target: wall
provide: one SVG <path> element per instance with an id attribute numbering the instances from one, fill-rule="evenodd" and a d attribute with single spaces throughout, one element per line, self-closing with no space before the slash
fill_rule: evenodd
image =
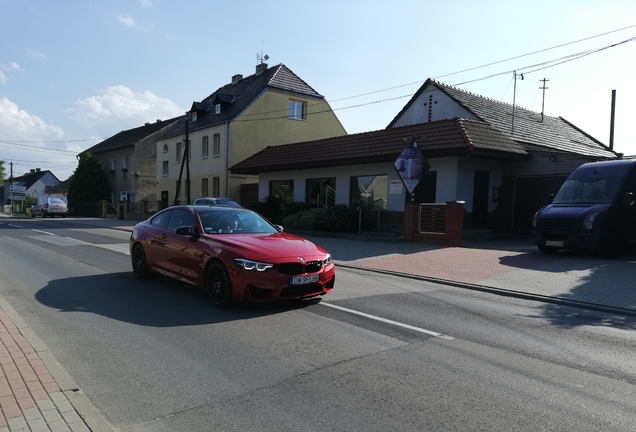
<path id="1" fill-rule="evenodd" d="M 459 105 L 445 93 L 441 91 L 434 86 L 430 86 L 427 90 L 421 93 L 417 98 L 400 117 L 392 127 L 402 126 L 459 117 L 475 120 L 479 120 L 476 116 Z M 431 112 L 431 118 L 429 119 L 430 96 L 432 96 L 433 108 Z"/>

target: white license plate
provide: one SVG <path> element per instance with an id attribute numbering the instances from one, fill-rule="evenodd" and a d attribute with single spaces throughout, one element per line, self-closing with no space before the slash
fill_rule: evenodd
<path id="1" fill-rule="evenodd" d="M 564 246 L 564 242 L 562 241 L 546 241 L 545 243 L 545 247 L 546 246 L 563 247 Z"/>
<path id="2" fill-rule="evenodd" d="M 316 275 L 302 276 L 295 276 L 290 278 L 290 285 L 293 285 L 306 284 L 318 282 L 319 278 L 319 274 L 314 274 Z"/>

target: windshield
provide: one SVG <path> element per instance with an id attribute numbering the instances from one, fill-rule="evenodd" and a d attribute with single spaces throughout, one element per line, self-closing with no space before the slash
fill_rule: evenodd
<path id="1" fill-rule="evenodd" d="M 213 207 L 209 210 L 205 209 L 197 210 L 205 233 L 210 234 L 214 233 L 225 234 L 258 234 L 277 233 L 278 230 L 258 214 L 248 210 L 242 211 L 229 211 L 221 209 L 214 209 Z"/>
<path id="2" fill-rule="evenodd" d="M 607 178 L 577 179 L 567 180 L 562 186 L 553 202 L 555 204 L 608 204 L 613 202 L 618 190 L 620 186 L 621 178 L 613 177 Z"/>

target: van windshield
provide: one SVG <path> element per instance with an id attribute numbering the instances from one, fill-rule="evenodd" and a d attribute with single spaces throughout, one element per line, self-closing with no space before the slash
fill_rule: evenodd
<path id="1" fill-rule="evenodd" d="M 608 204 L 613 202 L 617 194 L 622 179 L 617 177 L 609 177 L 607 178 L 575 179 L 570 179 L 565 182 L 554 199 L 553 204 Z"/>

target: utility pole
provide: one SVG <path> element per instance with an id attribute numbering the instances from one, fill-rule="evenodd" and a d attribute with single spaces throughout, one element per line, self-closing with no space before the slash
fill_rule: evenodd
<path id="1" fill-rule="evenodd" d="M 543 124 L 544 118 L 544 110 L 545 94 L 545 90 L 549 88 L 546 87 L 546 82 L 550 81 L 549 80 L 544 78 L 544 79 L 538 81 L 543 82 L 543 86 L 539 88 L 543 90 L 542 110 L 541 113 L 541 121 Z"/>
<path id="2" fill-rule="evenodd" d="M 516 71 L 513 71 L 514 88 L 513 93 L 513 99 L 512 116 L 511 135 L 514 135 L 514 124 L 515 114 L 516 94 L 516 87 L 517 75 Z M 521 80 L 525 79 L 524 78 L 523 74 L 519 74 Z"/>
<path id="3" fill-rule="evenodd" d="M 9 163 L 10 167 L 10 177 L 9 179 L 10 189 L 13 184 L 13 162 L 11 162 Z M 13 213 L 14 207 L 13 200 L 11 200 L 11 213 Z"/>
<path id="4" fill-rule="evenodd" d="M 181 184 L 183 173 L 184 165 L 188 164 L 187 165 L 187 171 L 185 183 L 187 204 L 190 204 L 190 184 L 189 157 L 189 135 L 188 124 L 190 112 L 186 112 L 185 119 L 185 141 L 184 152 L 181 156 L 181 165 L 179 177 L 177 183 L 175 197 L 173 206 L 179 204 Z"/>

